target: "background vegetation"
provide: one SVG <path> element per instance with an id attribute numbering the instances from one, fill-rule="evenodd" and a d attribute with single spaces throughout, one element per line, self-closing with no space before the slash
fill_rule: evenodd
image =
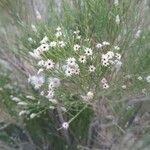
<path id="1" fill-rule="evenodd" d="M 108 0 L 72 0 L 74 1 L 66 0 L 61 1 L 51 0 L 1 0 L 0 5 L 0 85 L 0 149 L 4 149 L 45 150 L 61 150 L 69 149 L 94 150 L 98 149 L 107 150 L 121 150 L 148 150 L 150 147 L 150 110 L 150 83 L 146 82 L 146 78 L 150 73 L 150 47 L 149 43 L 150 39 L 150 20 L 149 16 L 150 10 L 150 6 L 149 1 L 143 0 L 120 0 L 119 5 L 115 6 L 114 1 Z M 110 72 L 105 71 L 105 77 L 110 78 L 114 87 L 109 89 L 108 92 L 104 93 L 104 97 L 101 97 L 93 103 L 92 107 L 86 109 L 71 123 L 68 131 L 64 130 L 57 130 L 61 127 L 62 121 L 68 120 L 71 113 L 73 116 L 81 109 L 80 106 L 74 108 L 73 106 L 65 113 L 61 113 L 56 109 L 47 111 L 32 119 L 18 115 L 21 109 L 16 103 L 17 99 L 26 100 L 28 95 L 33 96 L 38 100 L 40 97 L 39 93 L 27 82 L 28 75 L 33 73 L 37 70 L 33 65 L 35 62 L 29 58 L 28 52 L 37 45 L 29 42 L 29 37 L 37 41 L 43 38 L 44 33 L 55 30 L 59 26 L 62 26 L 69 38 L 71 30 L 79 29 L 82 37 L 91 39 L 95 43 L 102 41 L 108 41 L 113 45 L 119 45 L 123 64 L 122 68 L 117 72 L 114 71 Z M 118 14 L 120 18 L 120 23 L 116 24 L 116 17 Z M 33 31 L 33 25 L 37 28 L 38 34 Z M 122 85 L 127 85 L 126 89 L 122 89 Z M 137 79 L 141 76 L 142 80 Z"/>

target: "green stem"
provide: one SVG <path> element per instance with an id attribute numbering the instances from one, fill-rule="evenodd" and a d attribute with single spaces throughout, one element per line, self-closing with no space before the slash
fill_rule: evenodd
<path id="1" fill-rule="evenodd" d="M 75 118 L 76 120 L 76 116 L 77 118 L 82 112 L 84 110 L 87 108 L 88 104 L 86 104 L 75 116 L 68 121 L 69 125 Z"/>

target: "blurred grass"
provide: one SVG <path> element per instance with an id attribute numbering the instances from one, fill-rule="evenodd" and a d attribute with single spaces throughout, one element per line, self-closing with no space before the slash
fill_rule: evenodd
<path id="1" fill-rule="evenodd" d="M 79 0 L 69 1 L 63 1 L 62 12 L 59 17 L 58 15 L 55 1 L 49 1 L 49 10 L 46 22 L 41 22 L 30 20 L 30 14 L 23 9 L 23 1 L 16 0 L 12 1 L 6 0 L 0 2 L 1 13 L 0 17 L 1 21 L 1 28 L 5 29 L 9 26 L 15 26 L 15 32 L 19 32 L 19 36 L 15 33 L 11 33 L 7 30 L 5 30 L 8 38 L 10 34 L 14 34 L 15 47 L 10 41 L 1 36 L 1 49 L 0 51 L 13 54 L 12 51 L 20 58 L 20 54 L 26 61 L 28 58 L 25 54 L 31 49 L 36 47 L 36 44 L 29 44 L 26 40 L 30 37 L 38 41 L 43 37 L 44 33 L 51 34 L 46 31 L 51 28 L 52 32 L 58 25 L 62 25 L 68 35 L 69 35 L 69 30 L 79 29 L 81 31 L 81 35 L 86 38 L 91 37 L 94 43 L 103 41 L 104 40 L 108 41 L 114 45 L 118 44 L 121 49 L 120 51 L 123 55 L 123 66 L 114 81 L 113 81 L 116 87 L 106 95 L 108 99 L 108 106 L 112 113 L 119 121 L 119 126 L 125 130 L 131 130 L 135 128 L 135 124 L 133 123 L 126 129 L 128 123 L 137 116 L 143 117 L 145 114 L 149 113 L 149 102 L 143 102 L 129 107 L 122 99 L 141 94 L 142 89 L 147 89 L 147 93 L 149 93 L 149 85 L 144 81 L 138 81 L 136 77 L 141 76 L 144 78 L 150 73 L 150 50 L 149 46 L 150 36 L 150 31 L 148 26 L 149 22 L 149 17 L 145 20 L 145 14 L 143 8 L 142 1 L 135 0 L 133 1 L 129 0 L 121 1 L 118 7 L 114 7 L 112 2 L 110 2 L 103 0 L 87 0 L 83 1 Z M 61 133 L 58 133 L 56 129 L 59 123 L 57 125 L 55 115 L 51 118 L 47 120 L 47 114 L 42 114 L 40 118 L 35 119 L 31 121 L 26 121 L 26 127 L 30 133 L 34 142 L 40 147 L 36 149 L 42 149 L 44 144 L 51 148 L 53 145 L 53 149 L 66 149 L 67 144 Z M 91 118 L 95 117 L 90 110 L 87 110 L 81 114 L 77 120 L 75 120 L 71 126 L 71 132 L 77 140 L 72 142 L 73 144 L 68 149 L 76 149 L 77 144 L 86 145 L 86 141 L 88 137 L 88 130 Z M 10 101 L 10 94 L 17 95 L 23 91 L 18 90 L 14 87 L 16 91 L 12 93 L 8 88 L 1 93 L 0 98 L 2 101 L 1 107 L 7 112 L 12 115 L 16 115 L 16 109 L 15 104 Z M 144 119 L 139 126 L 142 128 L 139 136 L 142 136 L 142 140 L 146 143 L 146 148 L 149 144 L 147 133 L 149 133 L 149 128 L 144 128 L 145 124 L 148 120 Z M 121 78 L 127 75 L 131 75 L 133 79 L 127 79 L 126 83 L 128 86 L 126 90 L 121 89 L 121 85 L 126 84 L 122 82 Z M 0 87 L 12 81 L 7 77 L 4 76 L 0 78 Z M 116 134 L 116 137 L 121 137 L 122 133 L 118 128 L 113 129 L 112 133 Z M 31 25 L 33 22 L 40 33 L 38 34 L 32 32 Z M 115 16 L 119 13 L 121 21 L 120 25 L 116 25 L 115 20 Z M 138 30 L 141 30 L 141 34 L 139 38 L 134 38 Z M 18 41 L 18 37 L 21 37 L 21 41 Z M 124 138 L 124 134 L 119 142 Z M 108 77 L 113 75 L 106 74 Z M 77 112 L 69 112 L 73 114 Z M 135 149 L 130 147 L 127 149 Z M 3 72 L 2 67 L 0 72 Z M 4 140 L 5 136 L 2 135 Z M 25 47 L 25 53 L 23 50 Z M 120 144 L 121 149 L 123 149 Z"/>

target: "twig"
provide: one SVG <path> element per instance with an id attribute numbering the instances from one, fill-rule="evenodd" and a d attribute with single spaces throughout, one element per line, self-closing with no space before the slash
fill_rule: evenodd
<path id="1" fill-rule="evenodd" d="M 70 123 L 80 115 L 81 112 L 82 114 L 83 110 L 85 110 L 87 107 L 87 103 L 75 116 L 71 119 L 70 119 L 68 123 Z"/>
<path id="2" fill-rule="evenodd" d="M 4 130 L 6 128 L 11 124 L 9 123 L 7 124 L 6 124 L 0 128 L 0 131 Z"/>
<path id="3" fill-rule="evenodd" d="M 124 129 L 123 129 L 116 123 L 113 124 L 116 125 L 120 130 L 124 135 L 126 133 Z"/>
<path id="4" fill-rule="evenodd" d="M 65 122 L 63 117 L 62 112 L 59 106 L 58 105 L 57 109 L 59 120 L 62 125 L 64 122 Z M 70 142 L 68 130 L 65 130 L 64 128 L 63 132 L 68 144 L 69 146 L 70 144 Z"/>
<path id="5" fill-rule="evenodd" d="M 146 101 L 150 101 L 150 95 L 146 95 L 148 96 L 142 96 L 131 98 L 126 99 L 126 101 L 130 101 L 128 103 L 128 105 L 132 105 L 137 103 Z"/>

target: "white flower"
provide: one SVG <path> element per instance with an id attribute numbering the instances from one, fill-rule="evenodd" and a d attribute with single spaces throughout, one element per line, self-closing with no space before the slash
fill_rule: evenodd
<path id="1" fill-rule="evenodd" d="M 61 31 L 61 27 L 58 26 L 56 29 L 56 31 Z"/>
<path id="2" fill-rule="evenodd" d="M 76 59 L 72 57 L 73 58 L 68 58 L 67 61 L 67 65 L 71 65 L 71 66 L 76 64 Z"/>
<path id="3" fill-rule="evenodd" d="M 122 85 L 122 87 L 121 85 L 122 89 L 126 89 L 126 85 Z"/>
<path id="4" fill-rule="evenodd" d="M 93 52 L 91 48 L 87 48 L 84 50 L 86 55 L 89 56 L 90 56 L 94 53 Z"/>
<path id="5" fill-rule="evenodd" d="M 43 51 L 42 50 L 41 45 L 35 49 L 34 52 L 39 52 L 41 55 Z"/>
<path id="6" fill-rule="evenodd" d="M 82 55 L 79 57 L 79 62 L 84 63 L 86 62 L 86 56 Z"/>
<path id="7" fill-rule="evenodd" d="M 108 62 L 109 58 L 108 60 L 108 55 L 106 54 L 102 54 L 102 62 Z"/>
<path id="8" fill-rule="evenodd" d="M 19 102 L 21 101 L 21 99 L 17 97 L 12 97 L 12 101 Z"/>
<path id="9" fill-rule="evenodd" d="M 103 60 L 102 65 L 106 67 L 109 66 L 109 63 L 104 61 Z"/>
<path id="10" fill-rule="evenodd" d="M 59 87 L 60 85 L 60 79 L 58 78 L 53 78 L 52 82 L 54 83 L 54 87 Z"/>
<path id="11" fill-rule="evenodd" d="M 122 62 L 117 60 L 116 62 L 115 60 L 115 67 L 117 70 L 118 71 L 119 71 L 122 65 Z"/>
<path id="12" fill-rule="evenodd" d="M 143 79 L 140 75 L 137 79 L 141 81 Z"/>
<path id="13" fill-rule="evenodd" d="M 68 129 L 69 127 L 69 123 L 67 122 L 63 122 L 62 126 L 64 129 Z"/>
<path id="14" fill-rule="evenodd" d="M 45 70 L 42 68 L 40 68 L 37 73 L 38 75 Z"/>
<path id="15" fill-rule="evenodd" d="M 115 61 L 111 60 L 109 60 L 109 63 L 113 65 L 115 64 Z"/>
<path id="16" fill-rule="evenodd" d="M 55 41 L 50 42 L 50 45 L 48 46 L 52 47 L 56 47 L 57 46 L 57 42 Z"/>
<path id="17" fill-rule="evenodd" d="M 75 75 L 79 75 L 80 71 L 80 69 L 79 68 L 75 68 L 73 71 L 73 72 Z"/>
<path id="18" fill-rule="evenodd" d="M 19 116 L 21 116 L 28 113 L 26 110 L 23 110 L 19 112 Z"/>
<path id="19" fill-rule="evenodd" d="M 105 46 L 110 45 L 110 43 L 106 41 L 105 41 L 101 44 Z"/>
<path id="20" fill-rule="evenodd" d="M 59 31 L 55 33 L 55 35 L 58 39 L 61 35 L 62 37 L 62 32 L 60 31 Z"/>
<path id="21" fill-rule="evenodd" d="M 40 53 L 39 50 L 35 49 L 35 50 L 32 51 L 34 52 L 29 52 L 29 53 L 33 58 L 37 59 L 41 59 Z"/>
<path id="22" fill-rule="evenodd" d="M 61 48 L 65 47 L 65 42 L 63 41 L 59 41 L 58 44 Z"/>
<path id="23" fill-rule="evenodd" d="M 109 61 L 108 56 L 107 54 L 102 54 L 102 58 L 101 62 L 102 60 L 102 65 L 106 67 L 109 66 L 109 62 L 107 61 Z"/>
<path id="24" fill-rule="evenodd" d="M 68 77 L 72 76 L 73 72 L 73 71 L 70 67 L 67 67 L 66 71 L 65 69 L 65 75 Z"/>
<path id="25" fill-rule="evenodd" d="M 89 99 L 87 95 L 85 96 L 81 95 L 81 97 L 83 100 L 84 101 L 90 100 Z"/>
<path id="26" fill-rule="evenodd" d="M 49 99 L 50 102 L 54 104 L 58 104 L 58 101 L 55 99 Z"/>
<path id="27" fill-rule="evenodd" d="M 99 42 L 96 46 L 96 48 L 101 48 L 103 45 L 100 43 Z"/>
<path id="28" fill-rule="evenodd" d="M 45 62 L 44 67 L 45 65 L 46 69 L 50 69 L 54 68 L 54 64 L 56 64 L 50 59 L 49 59 Z"/>
<path id="29" fill-rule="evenodd" d="M 46 44 L 49 40 L 47 36 L 45 36 L 40 42 L 40 44 Z"/>
<path id="30" fill-rule="evenodd" d="M 33 113 L 31 114 L 30 115 L 30 119 L 32 119 L 36 117 L 38 115 L 34 113 Z"/>
<path id="31" fill-rule="evenodd" d="M 53 90 L 49 90 L 47 95 L 46 98 L 51 99 L 54 97 L 54 91 Z"/>
<path id="32" fill-rule="evenodd" d="M 54 83 L 52 82 L 51 81 L 48 85 L 48 89 L 51 90 L 53 90 L 54 86 Z"/>
<path id="33" fill-rule="evenodd" d="M 90 65 L 89 68 L 89 72 L 94 72 L 96 68 L 94 67 L 96 66 Z"/>
<path id="34" fill-rule="evenodd" d="M 28 104 L 25 102 L 21 101 L 16 104 L 20 105 L 25 106 Z"/>
<path id="35" fill-rule="evenodd" d="M 103 86 L 104 89 L 108 89 L 109 87 L 110 86 L 106 83 L 104 83 Z"/>
<path id="36" fill-rule="evenodd" d="M 116 24 L 119 25 L 120 23 L 120 18 L 118 14 L 116 17 Z"/>
<path id="37" fill-rule="evenodd" d="M 115 56 L 119 61 L 121 58 L 121 54 L 117 53 L 116 52 Z"/>
<path id="38" fill-rule="evenodd" d="M 47 44 L 43 44 L 41 45 L 35 50 L 33 51 L 36 53 L 42 54 L 44 52 L 49 50 L 49 45 Z"/>
<path id="39" fill-rule="evenodd" d="M 68 64 L 65 69 L 66 69 L 66 73 L 65 71 L 66 75 L 71 76 L 73 74 L 74 74 L 78 75 L 80 72 L 79 65 L 75 63 L 74 64 L 70 65 L 72 64 Z"/>
<path id="40" fill-rule="evenodd" d="M 40 94 L 42 96 L 44 96 L 44 91 L 41 91 Z"/>
<path id="41" fill-rule="evenodd" d="M 44 60 L 40 60 L 38 63 L 38 66 L 44 66 L 44 62 L 45 64 Z"/>
<path id="42" fill-rule="evenodd" d="M 115 55 L 114 52 L 110 51 L 107 52 L 107 57 L 108 59 L 112 59 L 114 56 Z"/>
<path id="43" fill-rule="evenodd" d="M 79 35 L 75 38 L 77 39 L 81 39 L 81 36 Z"/>
<path id="44" fill-rule="evenodd" d="M 85 41 L 88 42 L 91 40 L 88 38 L 86 38 Z"/>
<path id="45" fill-rule="evenodd" d="M 147 76 L 146 79 L 147 82 L 150 83 L 150 76 Z"/>
<path id="46" fill-rule="evenodd" d="M 73 48 L 75 50 L 73 51 L 78 51 L 80 47 L 80 45 L 76 44 L 75 44 Z"/>
<path id="47" fill-rule="evenodd" d="M 29 82 L 33 85 L 34 85 L 35 90 L 36 89 L 39 89 L 44 83 L 45 81 L 44 76 L 40 75 L 36 75 L 34 76 L 29 76 L 28 81 Z"/>
<path id="48" fill-rule="evenodd" d="M 90 99 L 92 99 L 94 95 L 93 92 L 89 91 L 87 94 L 87 98 Z"/>
<path id="49" fill-rule="evenodd" d="M 114 46 L 115 51 L 116 50 L 120 50 L 120 47 L 118 46 Z"/>
<path id="50" fill-rule="evenodd" d="M 60 85 L 60 79 L 58 78 L 49 78 L 49 85 L 52 84 L 50 87 L 52 88 L 55 87 L 59 87 Z"/>
<path id="51" fill-rule="evenodd" d="M 49 106 L 49 109 L 53 109 L 52 110 L 56 108 L 53 106 Z"/>
<path id="52" fill-rule="evenodd" d="M 36 26 L 32 24 L 31 27 L 34 32 L 37 32 L 37 30 Z"/>
<path id="53" fill-rule="evenodd" d="M 114 0 L 114 5 L 117 6 L 119 5 L 119 1 L 118 0 Z"/>
<path id="54" fill-rule="evenodd" d="M 103 84 L 107 83 L 106 77 L 105 79 L 104 77 L 101 81 L 102 85 Z"/>
<path id="55" fill-rule="evenodd" d="M 33 41 L 34 40 L 30 37 L 29 36 L 28 40 L 31 44 Z"/>
<path id="56" fill-rule="evenodd" d="M 75 65 L 71 66 L 69 66 L 73 69 L 78 69 L 79 67 L 80 66 L 76 63 Z"/>
<path id="57" fill-rule="evenodd" d="M 81 31 L 77 30 L 72 33 L 76 34 L 79 34 L 80 32 Z"/>
<path id="58" fill-rule="evenodd" d="M 26 98 L 30 99 L 35 100 L 35 97 L 31 95 L 27 95 Z"/>
<path id="59" fill-rule="evenodd" d="M 126 77 L 124 78 L 131 79 L 132 75 L 129 75 L 129 74 L 125 76 Z"/>

